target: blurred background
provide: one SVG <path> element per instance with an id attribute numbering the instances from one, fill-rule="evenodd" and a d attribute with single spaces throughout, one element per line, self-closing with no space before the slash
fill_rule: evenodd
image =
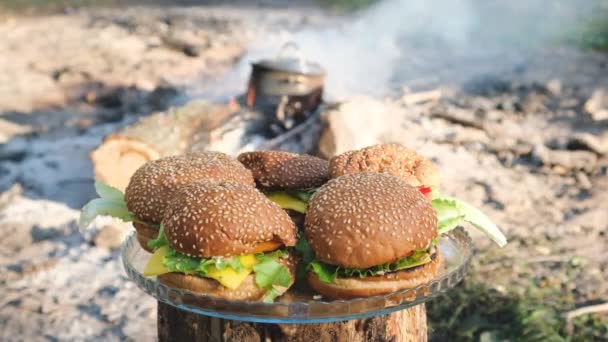
<path id="1" fill-rule="evenodd" d="M 408 0 L 228 1 L 0 0 L 0 333 L 1 340 L 153 340 L 156 336 L 156 303 L 125 278 L 117 249 L 130 227 L 111 220 L 99 219 L 84 237 L 77 228 L 78 209 L 94 196 L 93 181 L 97 177 L 123 189 L 132 171 L 147 160 L 204 148 L 233 153 L 258 148 L 274 148 L 329 156 L 379 142 L 397 142 L 418 150 L 438 164 L 443 173 L 443 191 L 482 207 L 508 235 L 511 244 L 501 250 L 473 232 L 477 256 L 465 282 L 428 305 L 432 341 L 590 341 L 608 340 L 608 177 L 608 0 L 539 0 Z M 250 76 L 253 61 L 285 66 L 277 56 L 287 42 L 297 43 L 290 56 L 305 66 L 302 91 L 276 86 Z"/>

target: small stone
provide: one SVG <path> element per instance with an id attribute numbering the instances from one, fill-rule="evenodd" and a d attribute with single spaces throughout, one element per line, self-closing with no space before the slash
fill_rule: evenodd
<path id="1" fill-rule="evenodd" d="M 585 110 L 590 114 L 593 120 L 597 121 L 608 120 L 608 89 L 600 88 L 595 90 L 591 97 L 587 100 L 584 106 Z"/>
<path id="2" fill-rule="evenodd" d="M 582 151 L 578 150 L 574 151 L 562 150 L 551 150 L 539 144 L 538 144 L 533 149 L 532 154 L 535 159 L 540 161 L 545 165 L 551 167 L 552 170 L 558 174 L 564 174 L 572 170 L 581 170 L 590 173 L 595 169 L 598 157 L 594 153 L 587 151 Z"/>
<path id="3" fill-rule="evenodd" d="M 545 256 L 551 254 L 551 249 L 545 246 L 536 246 L 535 249 L 538 253 Z"/>
<path id="4" fill-rule="evenodd" d="M 556 95 L 556 96 L 561 94 L 562 90 L 562 84 L 560 80 L 556 79 L 552 79 L 546 84 L 546 88 L 548 89 L 551 94 Z"/>
<path id="5" fill-rule="evenodd" d="M 589 178 L 585 173 L 581 172 L 577 172 L 576 175 L 576 177 L 579 187 L 583 189 L 584 190 L 589 190 L 592 188 L 592 184 Z"/>
<path id="6" fill-rule="evenodd" d="M 94 238 L 94 244 L 99 247 L 110 249 L 117 249 L 122 243 L 124 239 L 125 235 L 125 231 L 117 226 L 109 225 L 105 225 L 100 231 Z"/>
<path id="7" fill-rule="evenodd" d="M 569 145 L 570 145 L 593 152 L 599 155 L 603 155 L 608 154 L 608 136 L 606 135 L 600 137 L 587 133 L 581 133 L 576 135 L 569 141 Z"/>

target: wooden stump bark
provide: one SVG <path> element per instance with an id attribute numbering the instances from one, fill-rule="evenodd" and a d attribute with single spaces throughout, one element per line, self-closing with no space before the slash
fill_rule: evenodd
<path id="1" fill-rule="evenodd" d="M 344 342 L 383 341 L 406 342 L 412 342 L 427 341 L 427 331 L 426 312 L 424 304 L 419 305 L 402 311 L 370 318 L 340 322 L 313 324 L 272 324 L 241 322 L 193 314 L 163 303 L 158 302 L 158 337 L 160 342 L 175 341 L 193 341 L 242 342 L 263 342 L 277 341 L 300 342 L 327 342 L 331 341 Z"/>

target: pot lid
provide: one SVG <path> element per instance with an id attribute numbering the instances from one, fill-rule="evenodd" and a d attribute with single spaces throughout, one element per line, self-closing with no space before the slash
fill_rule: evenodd
<path id="1" fill-rule="evenodd" d="M 316 62 L 308 60 L 304 57 L 296 44 L 291 42 L 284 45 L 275 59 L 265 59 L 252 63 L 255 66 L 266 68 L 275 71 L 279 71 L 318 76 L 325 75 L 326 72 L 320 64 Z"/>

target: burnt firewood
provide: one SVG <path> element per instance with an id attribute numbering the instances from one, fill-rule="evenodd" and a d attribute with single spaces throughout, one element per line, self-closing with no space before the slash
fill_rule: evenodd
<path id="1" fill-rule="evenodd" d="M 221 105 L 200 101 L 195 101 L 184 106 L 157 113 L 147 116 L 115 133 L 106 136 L 100 146 L 91 153 L 95 177 L 107 183 L 120 189 L 124 189 L 134 171 L 146 162 L 154 159 L 203 149 L 209 144 L 211 132 L 218 127 L 237 109 L 235 105 Z"/>

